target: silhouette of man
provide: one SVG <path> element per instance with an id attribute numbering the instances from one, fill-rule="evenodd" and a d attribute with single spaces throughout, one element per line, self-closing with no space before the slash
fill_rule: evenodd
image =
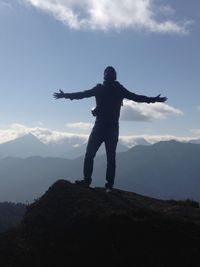
<path id="1" fill-rule="evenodd" d="M 165 102 L 168 98 L 159 96 L 153 97 L 149 97 L 141 95 L 138 95 L 128 90 L 117 81 L 117 74 L 114 68 L 109 65 L 104 71 L 104 80 L 103 84 L 98 84 L 92 89 L 80 92 L 70 93 L 64 93 L 61 89 L 59 93 L 54 93 L 53 95 L 55 99 L 65 98 L 70 100 L 77 99 L 92 97 L 96 97 L 96 108 L 92 110 L 92 114 L 96 117 L 95 123 L 90 135 L 89 138 L 84 161 L 84 165 L 83 169 L 84 179 L 76 182 L 78 184 L 84 186 L 89 187 L 92 181 L 93 163 L 94 158 L 99 148 L 104 141 L 105 145 L 107 160 L 106 181 L 105 187 L 107 192 L 111 191 L 114 184 L 116 164 L 116 149 L 118 141 L 119 129 L 119 122 L 120 110 L 123 103 L 124 98 L 138 102 L 152 103 L 159 102 Z"/>

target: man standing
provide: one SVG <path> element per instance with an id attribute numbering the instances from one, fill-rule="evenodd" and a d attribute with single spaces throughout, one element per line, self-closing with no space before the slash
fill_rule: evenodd
<path id="1" fill-rule="evenodd" d="M 84 167 L 83 169 L 84 179 L 76 182 L 78 184 L 84 186 L 89 187 L 92 181 L 93 163 L 94 158 L 100 146 L 104 141 L 105 145 L 107 158 L 106 182 L 105 187 L 107 192 L 110 192 L 112 189 L 114 184 L 116 163 L 116 149 L 118 140 L 119 130 L 119 122 L 120 110 L 123 103 L 124 98 L 138 102 L 152 103 L 159 102 L 164 102 L 168 99 L 165 97 L 160 97 L 160 94 L 156 97 L 149 97 L 141 95 L 138 95 L 130 91 L 125 88 L 117 81 L 117 73 L 113 67 L 109 66 L 104 71 L 104 80 L 103 84 L 98 84 L 92 89 L 80 92 L 70 93 L 64 93 L 61 89 L 59 93 L 54 93 L 53 95 L 55 99 L 65 98 L 70 100 L 77 99 L 92 97 L 96 97 L 96 108 L 92 110 L 92 114 L 96 117 L 95 123 L 89 138 L 84 161 Z"/>

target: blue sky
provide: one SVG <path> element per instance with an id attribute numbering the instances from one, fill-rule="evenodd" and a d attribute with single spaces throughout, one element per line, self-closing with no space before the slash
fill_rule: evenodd
<path id="1" fill-rule="evenodd" d="M 92 98 L 79 101 L 61 100 L 54 100 L 52 94 L 59 89 L 69 92 L 80 91 L 91 88 L 102 81 L 104 68 L 108 65 L 114 66 L 118 74 L 118 80 L 131 91 L 149 96 L 155 96 L 160 93 L 168 98 L 167 104 L 137 104 L 133 102 L 126 102 L 122 111 L 120 133 L 125 138 L 144 136 L 152 141 L 174 138 L 200 138 L 200 127 L 199 123 L 200 109 L 200 55 L 199 51 L 200 43 L 200 25 L 199 16 L 200 4 L 199 0 L 188 1 L 184 0 L 142 0 L 114 1 L 104 0 L 100 1 L 86 0 L 0 0 L 0 88 L 1 92 L 0 105 L 0 143 L 24 134 L 28 132 L 32 132 L 44 141 L 59 140 L 76 136 L 87 136 L 94 121 L 90 111 L 96 101 Z"/>

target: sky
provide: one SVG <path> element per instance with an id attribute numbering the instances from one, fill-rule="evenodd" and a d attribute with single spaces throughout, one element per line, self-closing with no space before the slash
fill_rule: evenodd
<path id="1" fill-rule="evenodd" d="M 78 136 L 85 140 L 90 132 L 94 121 L 90 111 L 95 105 L 95 98 L 69 101 L 64 99 L 55 100 L 52 95 L 60 89 L 66 92 L 74 92 L 89 89 L 102 82 L 104 68 L 110 65 L 116 69 L 118 81 L 131 91 L 135 93 L 150 96 L 155 96 L 159 95 L 168 97 L 168 102 L 151 104 L 130 102 L 125 100 L 121 113 L 120 124 L 120 137 L 127 142 L 133 142 L 134 138 L 144 137 L 151 142 L 171 139 L 184 140 L 200 138 L 200 92 L 199 88 L 200 80 L 200 55 L 199 51 L 200 43 L 200 0 L 112 0 L 0 0 L 0 143 L 10 140 L 31 132 L 45 142 L 58 142 L 66 138 L 73 138 Z"/>

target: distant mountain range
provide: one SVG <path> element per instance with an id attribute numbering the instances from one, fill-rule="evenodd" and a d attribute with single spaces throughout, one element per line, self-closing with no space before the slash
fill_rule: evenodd
<path id="1" fill-rule="evenodd" d="M 42 142 L 35 136 L 31 134 L 28 134 L 23 136 L 7 142 L 0 144 L 0 159 L 8 157 L 13 157 L 26 158 L 31 156 L 52 157 L 59 157 L 63 158 L 74 159 L 84 155 L 86 150 L 87 143 L 82 144 L 80 141 L 75 139 L 71 143 L 68 139 L 60 142 L 54 143 L 49 143 L 45 144 Z M 118 152 L 123 152 L 128 150 L 128 147 L 119 142 L 117 149 Z M 106 153 L 103 145 L 98 152 L 98 155 Z M 142 140 L 138 140 L 138 143 L 145 144 L 145 140 L 141 139 Z"/>
<path id="2" fill-rule="evenodd" d="M 125 152 L 118 153 L 117 158 L 117 167 L 115 187 L 134 192 L 162 199 L 191 199 L 200 201 L 200 166 L 199 162 L 200 152 L 200 144 L 183 143 L 172 141 L 166 141 L 157 143 L 153 145 L 145 146 L 136 146 Z M 0 160 L 0 202 L 6 201 L 21 202 L 32 201 L 40 196 L 52 183 L 58 179 L 69 179 L 73 181 L 76 179 L 82 179 L 83 156 L 73 160 L 60 158 L 33 156 L 23 159 L 11 157 L 5 158 Z M 106 161 L 105 155 L 101 155 L 95 158 L 93 181 L 92 186 L 104 186 L 105 181 Z"/>
<path id="3" fill-rule="evenodd" d="M 199 162 L 200 154 L 200 144 L 183 143 L 174 141 L 166 141 L 164 142 L 160 142 L 148 147 L 144 146 L 136 146 L 125 153 L 121 153 L 118 159 L 118 173 L 116 178 L 118 186 L 127 189 L 131 188 L 131 190 L 139 193 L 146 194 L 150 196 L 165 199 L 181 199 L 188 198 L 200 201 L 200 166 Z"/>

